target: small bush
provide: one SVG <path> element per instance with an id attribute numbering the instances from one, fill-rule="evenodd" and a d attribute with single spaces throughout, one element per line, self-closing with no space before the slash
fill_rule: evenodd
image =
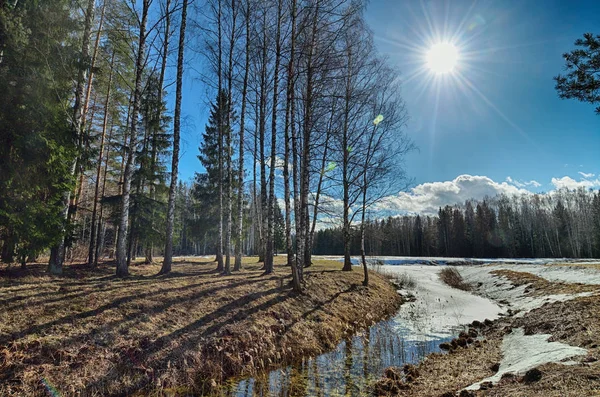
<path id="1" fill-rule="evenodd" d="M 392 271 L 384 269 L 385 263 L 379 259 L 374 261 L 370 262 L 371 269 L 375 271 L 385 277 L 399 289 L 411 289 L 415 288 L 416 284 L 415 279 L 406 273 L 397 274 L 399 273 Z"/>
<path id="2" fill-rule="evenodd" d="M 396 274 L 392 271 L 387 270 L 384 268 L 385 264 L 384 262 L 378 259 L 378 260 L 371 261 L 367 262 L 371 269 L 378 273 L 387 279 L 391 281 L 394 281 L 396 277 Z"/>
<path id="3" fill-rule="evenodd" d="M 406 273 L 402 273 L 396 277 L 396 281 L 400 288 L 403 289 L 411 289 L 415 288 L 416 284 L 416 283 L 413 277 Z"/>
<path id="4" fill-rule="evenodd" d="M 465 283 L 460 273 L 456 268 L 451 266 L 447 266 L 442 269 L 439 274 L 440 279 L 446 284 L 454 288 L 466 291 L 471 291 L 471 286 L 467 283 Z"/>

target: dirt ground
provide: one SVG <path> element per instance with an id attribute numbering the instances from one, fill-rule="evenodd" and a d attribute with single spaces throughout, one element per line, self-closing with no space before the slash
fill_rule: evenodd
<path id="1" fill-rule="evenodd" d="M 231 376 L 248 375 L 292 362 L 304 355 L 315 355 L 332 348 L 344 337 L 395 312 L 402 301 L 389 281 L 377 274 L 371 272 L 369 288 L 361 287 L 362 272 L 341 272 L 340 262 L 318 261 L 306 271 L 306 290 L 301 296 L 293 293 L 289 285 L 291 274 L 283 263 L 285 257 L 277 257 L 275 275 L 263 276 L 256 258 L 246 258 L 243 271 L 231 276 L 222 276 L 215 272 L 216 264 L 209 259 L 177 259 L 171 274 L 157 277 L 160 265 L 133 265 L 129 279 L 116 279 L 112 264 L 104 264 L 92 272 L 82 265 L 67 266 L 63 277 L 47 276 L 44 264 L 29 265 L 27 270 L 0 268 L 0 396 L 46 396 L 56 392 L 60 396 L 163 395 L 205 394 Z"/>
<path id="2" fill-rule="evenodd" d="M 429 355 L 418 367 L 408 370 L 392 369 L 374 386 L 373 394 L 377 396 L 429 396 L 436 397 L 513 396 L 517 397 L 600 396 L 600 286 L 552 282 L 528 273 L 505 270 L 493 272 L 509 280 L 515 286 L 528 284 L 527 294 L 533 296 L 566 293 L 591 292 L 596 294 L 563 302 L 548 303 L 521 316 L 504 316 L 495 321 L 471 326 L 478 336 L 468 343 L 466 335 L 447 353 Z M 574 365 L 548 364 L 537 367 L 542 378 L 533 380 L 523 376 L 506 376 L 497 384 L 475 392 L 461 390 L 496 373 L 502 356 L 501 348 L 504 335 L 512 329 L 522 327 L 525 335 L 540 334 L 551 334 L 550 342 L 555 341 L 587 349 L 588 355 L 574 358 Z M 400 377 L 393 374 L 400 373 Z"/>

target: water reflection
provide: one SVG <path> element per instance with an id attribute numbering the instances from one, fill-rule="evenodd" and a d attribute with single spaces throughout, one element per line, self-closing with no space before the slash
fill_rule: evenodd
<path id="1" fill-rule="evenodd" d="M 439 344 L 452 338 L 417 341 L 407 339 L 405 331 L 392 319 L 376 324 L 363 333 L 340 343 L 334 350 L 313 358 L 306 358 L 299 364 L 272 371 L 264 376 L 230 382 L 222 391 L 220 395 L 230 397 L 270 397 L 337 396 L 363 396 L 366 392 L 366 387 L 371 381 L 380 377 L 387 366 L 400 366 L 406 363 L 417 363 L 430 353 L 439 350 Z"/>

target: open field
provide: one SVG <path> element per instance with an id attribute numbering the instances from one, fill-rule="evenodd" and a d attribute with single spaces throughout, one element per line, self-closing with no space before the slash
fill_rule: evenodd
<path id="1" fill-rule="evenodd" d="M 171 274 L 157 277 L 160 265 L 132 265 L 129 279 L 116 279 L 113 265 L 104 264 L 92 272 L 82 265 L 67 266 L 64 276 L 57 278 L 46 275 L 44 264 L 29 265 L 26 271 L 15 268 L 0 270 L 0 395 L 42 396 L 54 390 L 64 396 L 79 395 L 91 396 L 98 395 L 207 393 L 227 378 L 239 375 L 248 375 L 288 363 L 307 355 L 315 355 L 333 347 L 344 337 L 395 312 L 401 300 L 393 287 L 380 275 L 372 273 L 369 288 L 361 287 L 362 272 L 340 272 L 340 262 L 318 260 L 306 272 L 306 289 L 303 295 L 294 294 L 288 284 L 291 278 L 282 257 L 276 257 L 275 275 L 263 276 L 256 258 L 246 258 L 243 271 L 229 277 L 215 273 L 216 264 L 207 258 L 177 258 Z"/>

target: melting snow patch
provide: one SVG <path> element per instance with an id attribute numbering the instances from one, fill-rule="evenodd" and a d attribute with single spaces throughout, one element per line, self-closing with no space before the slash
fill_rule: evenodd
<path id="1" fill-rule="evenodd" d="M 582 292 L 584 293 L 566 294 L 562 294 L 548 295 L 536 297 L 523 297 L 520 299 L 515 301 L 516 305 L 514 306 L 521 311 L 514 316 L 516 317 L 522 317 L 528 312 L 532 310 L 540 307 L 547 303 L 562 302 L 574 299 L 580 297 L 592 296 L 594 294 L 591 292 Z"/>
<path id="2" fill-rule="evenodd" d="M 538 296 L 528 296 L 524 293 L 529 285 L 514 286 L 508 279 L 492 274 L 492 270 L 497 270 L 497 267 L 483 266 L 465 266 L 458 269 L 466 282 L 475 285 L 479 294 L 495 301 L 504 302 L 508 302 L 510 306 L 513 310 L 521 310 L 515 317 L 520 317 L 532 310 L 540 307 L 547 303 L 562 302 L 580 297 L 591 296 L 593 292 L 587 292 L 572 294 L 561 294 Z"/>
<path id="3" fill-rule="evenodd" d="M 439 277 L 440 268 L 434 266 L 416 265 L 407 267 L 393 266 L 383 266 L 382 270 L 387 274 L 395 274 L 399 277 L 405 275 L 415 281 L 416 287 L 409 291 L 415 296 L 415 301 L 401 306 L 400 310 L 394 320 L 398 328 L 402 329 L 406 341 L 427 341 L 451 336 L 457 334 L 457 330 L 461 325 L 470 323 L 475 320 L 496 319 L 502 311 L 498 305 L 486 298 L 453 288 L 442 282 Z"/>
<path id="4" fill-rule="evenodd" d="M 587 354 L 587 350 L 558 342 L 548 342 L 549 334 L 524 335 L 524 330 L 521 328 L 514 328 L 511 333 L 506 335 L 503 340 L 502 347 L 503 358 L 500 364 L 500 368 L 496 374 L 472 385 L 465 388 L 468 390 L 478 390 L 481 384 L 490 381 L 495 384 L 500 380 L 503 374 L 510 373 L 517 375 L 523 374 L 527 371 L 540 365 L 548 363 L 557 363 L 568 358 Z"/>
<path id="5" fill-rule="evenodd" d="M 551 282 L 576 283 L 594 285 L 600 285 L 600 271 L 593 268 L 585 268 L 569 266 L 552 266 L 520 264 L 516 265 L 508 265 L 500 264 L 498 265 L 488 266 L 492 270 L 506 269 L 521 272 L 530 273 L 543 278 Z"/>

